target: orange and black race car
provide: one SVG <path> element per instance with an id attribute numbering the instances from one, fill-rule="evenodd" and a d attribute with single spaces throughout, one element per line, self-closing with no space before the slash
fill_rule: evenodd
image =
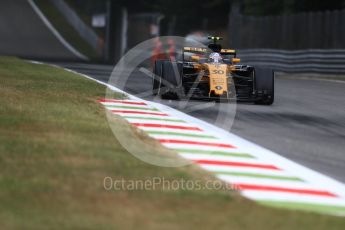
<path id="1" fill-rule="evenodd" d="M 223 39 L 219 37 L 208 37 L 213 41 L 206 47 L 183 47 L 182 61 L 161 60 L 157 60 L 154 67 L 153 88 L 153 94 L 160 96 L 165 99 L 181 99 L 186 97 L 191 98 L 246 101 L 253 102 L 257 104 L 270 105 L 274 102 L 274 72 L 269 69 L 261 68 L 240 64 L 240 59 L 236 57 L 236 51 L 231 49 L 223 49 L 218 41 Z"/>

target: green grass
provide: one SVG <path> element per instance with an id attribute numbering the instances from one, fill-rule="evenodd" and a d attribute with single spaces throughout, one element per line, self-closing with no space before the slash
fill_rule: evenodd
<path id="1" fill-rule="evenodd" d="M 181 190 L 125 191 L 105 190 L 102 184 L 105 177 L 143 180 L 159 176 L 169 180 L 182 178 L 197 181 L 214 180 L 212 176 L 194 166 L 175 168 L 165 168 L 153 166 L 138 160 L 121 147 L 109 128 L 104 109 L 96 100 L 105 96 L 105 87 L 84 78 L 57 68 L 28 63 L 14 58 L 0 57 L 0 208 L 1 229 L 164 229 L 313 229 L 345 229 L 344 218 L 264 207 L 242 198 L 235 193 L 223 190 L 197 190 L 185 191 Z M 172 154 L 157 143 L 133 128 L 132 135 L 136 135 L 152 145 L 152 153 Z M 119 126 L 119 132 L 129 124 L 116 118 Z"/>
<path id="2" fill-rule="evenodd" d="M 62 36 L 67 41 L 76 49 L 80 52 L 88 57 L 92 60 L 97 61 L 101 57 L 78 33 L 67 21 L 61 13 L 54 7 L 50 1 L 44 0 L 34 0 L 40 9 L 48 19 L 51 23 L 59 32 Z"/>

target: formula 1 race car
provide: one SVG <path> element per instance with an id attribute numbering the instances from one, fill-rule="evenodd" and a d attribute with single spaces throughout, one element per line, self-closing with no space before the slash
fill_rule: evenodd
<path id="1" fill-rule="evenodd" d="M 271 105 L 274 101 L 274 72 L 269 69 L 254 67 L 247 65 L 239 65 L 240 59 L 236 57 L 236 51 L 229 49 L 223 49 L 218 41 L 223 39 L 219 37 L 209 37 L 212 41 L 208 46 L 208 48 L 184 47 L 182 54 L 182 61 L 160 60 L 155 60 L 153 83 L 153 95 L 161 96 L 164 99 L 177 99 L 187 97 L 201 99 L 229 100 L 246 101 L 264 105 Z"/>

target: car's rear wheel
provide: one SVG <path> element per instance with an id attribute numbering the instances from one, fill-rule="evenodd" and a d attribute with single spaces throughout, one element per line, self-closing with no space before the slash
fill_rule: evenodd
<path id="1" fill-rule="evenodd" d="M 255 68 L 255 86 L 256 90 L 260 97 L 260 99 L 259 100 L 255 102 L 255 104 L 264 105 L 272 105 L 274 101 L 274 74 L 273 70 L 264 68 Z"/>

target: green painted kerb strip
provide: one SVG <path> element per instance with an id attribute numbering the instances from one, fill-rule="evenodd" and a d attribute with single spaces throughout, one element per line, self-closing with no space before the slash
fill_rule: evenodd
<path id="1" fill-rule="evenodd" d="M 261 200 L 260 201 L 256 201 L 260 204 L 272 207 L 281 208 L 291 209 L 296 210 L 300 210 L 311 211 L 315 212 L 328 213 L 345 214 L 345 206 L 324 205 L 320 204 L 314 204 L 298 202 L 285 202 Z"/>
<path id="2" fill-rule="evenodd" d="M 233 172 L 213 171 L 212 172 L 214 173 L 224 175 L 238 176 L 243 177 L 263 178 L 268 179 L 284 180 L 295 181 L 303 181 L 303 180 L 297 177 L 296 177 L 278 176 L 262 174 L 251 173 Z"/>
<path id="3" fill-rule="evenodd" d="M 136 119 L 151 120 L 165 121 L 170 122 L 174 122 L 185 123 L 185 121 L 177 119 L 173 119 L 159 118 L 147 117 L 131 116 L 122 116 L 123 118 L 132 119 Z"/>
<path id="4" fill-rule="evenodd" d="M 157 109 L 153 108 L 140 107 L 126 106 L 122 106 L 110 105 L 105 107 L 109 109 L 114 108 L 128 109 L 141 110 L 155 111 L 159 111 Z"/>
<path id="5" fill-rule="evenodd" d="M 173 149 L 179 153 L 184 154 L 182 153 L 199 154 L 212 155 L 229 156 L 237 157 L 248 158 L 255 158 L 251 155 L 246 153 L 236 153 L 232 152 L 218 151 L 200 150 L 181 149 L 180 149 Z"/>
<path id="6" fill-rule="evenodd" d="M 196 134 L 183 133 L 173 132 L 156 131 L 145 131 L 150 134 L 165 135 L 172 135 L 181 136 L 190 137 L 207 138 L 216 139 L 216 138 L 210 135 Z"/>

